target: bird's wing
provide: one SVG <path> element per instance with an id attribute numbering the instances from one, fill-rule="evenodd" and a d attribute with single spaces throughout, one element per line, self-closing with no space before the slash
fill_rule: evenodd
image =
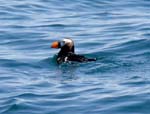
<path id="1" fill-rule="evenodd" d="M 83 62 L 92 61 L 96 61 L 95 57 L 94 59 L 86 58 L 85 56 L 72 53 L 69 53 L 68 56 L 67 60 L 72 61 Z"/>

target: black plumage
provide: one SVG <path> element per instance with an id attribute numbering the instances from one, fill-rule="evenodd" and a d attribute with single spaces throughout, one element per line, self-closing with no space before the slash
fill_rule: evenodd
<path id="1" fill-rule="evenodd" d="M 71 62 L 69 61 L 76 62 L 85 62 L 92 61 L 96 61 L 96 58 L 88 58 L 82 55 L 75 54 L 74 44 L 72 40 L 68 38 L 66 39 L 65 39 L 62 41 L 58 41 L 57 43 L 55 42 L 58 46 L 54 46 L 54 45 L 53 43 L 51 47 L 54 48 L 61 48 L 61 49 L 58 54 L 57 57 L 57 63 L 59 64 L 65 62 Z"/>

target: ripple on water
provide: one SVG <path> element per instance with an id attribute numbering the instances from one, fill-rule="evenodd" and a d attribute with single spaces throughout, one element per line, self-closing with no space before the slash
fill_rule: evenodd
<path id="1" fill-rule="evenodd" d="M 149 6 L 150 2 L 147 0 L 140 1 L 130 0 L 123 1 L 115 0 L 107 0 L 103 1 L 95 0 L 89 0 L 83 1 L 79 0 L 71 1 L 66 0 L 62 1 L 46 0 L 30 1 L 24 0 L 20 1 L 16 0 L 10 1 L 0 1 L 0 54 L 0 81 L 1 85 L 0 92 L 0 113 L 7 114 L 24 114 L 28 113 L 35 114 L 39 114 L 43 113 L 50 114 L 68 114 L 72 113 L 77 114 L 100 114 L 98 113 L 107 114 L 113 113 L 116 114 L 149 114 L 150 103 L 149 100 L 150 68 L 149 55 L 150 57 L 149 40 L 149 25 L 150 21 Z M 56 60 L 56 55 L 59 50 L 50 49 L 51 42 L 61 39 L 65 37 L 71 37 L 75 41 L 76 53 L 85 55 L 90 58 L 97 58 L 97 61 L 93 62 L 57 65 Z"/>

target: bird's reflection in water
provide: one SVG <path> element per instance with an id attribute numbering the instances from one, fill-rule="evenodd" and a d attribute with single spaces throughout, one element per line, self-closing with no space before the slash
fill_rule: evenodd
<path id="1" fill-rule="evenodd" d="M 78 78 L 77 73 L 78 75 L 77 71 L 79 64 L 71 63 L 65 63 L 58 66 L 58 72 L 56 73 L 57 77 L 58 78 L 62 81 L 71 81 L 79 79 Z"/>

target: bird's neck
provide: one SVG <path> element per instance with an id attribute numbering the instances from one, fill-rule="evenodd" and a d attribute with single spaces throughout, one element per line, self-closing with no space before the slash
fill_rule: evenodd
<path id="1" fill-rule="evenodd" d="M 58 54 L 58 56 L 65 56 L 69 54 L 67 53 L 74 53 L 75 51 L 74 50 L 74 46 L 71 47 L 71 48 L 67 46 L 64 46 L 64 48 L 63 46 Z"/>

